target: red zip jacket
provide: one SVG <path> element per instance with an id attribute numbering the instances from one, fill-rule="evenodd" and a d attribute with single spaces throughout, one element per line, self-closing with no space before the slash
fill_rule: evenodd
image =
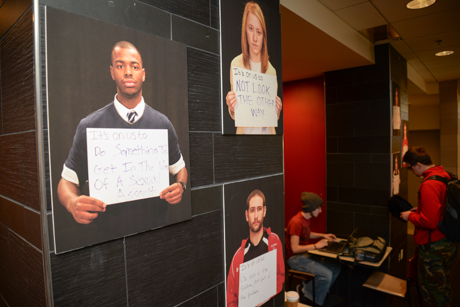
<path id="1" fill-rule="evenodd" d="M 419 189 L 418 198 L 418 206 L 417 210 L 409 215 L 409 221 L 413 223 L 415 227 L 414 235 L 415 243 L 418 245 L 423 245 L 429 243 L 429 230 L 431 230 L 431 243 L 447 237 L 439 230 L 438 225 L 439 221 L 442 220 L 446 199 L 446 186 L 443 182 L 436 180 L 427 180 L 428 177 L 436 175 L 446 178 L 450 178 L 448 174 L 441 165 L 427 169 L 422 175 L 424 179 Z"/>

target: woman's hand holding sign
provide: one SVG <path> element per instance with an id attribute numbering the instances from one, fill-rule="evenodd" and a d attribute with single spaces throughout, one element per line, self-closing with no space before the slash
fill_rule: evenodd
<path id="1" fill-rule="evenodd" d="M 281 110 L 282 110 L 282 102 L 280 97 L 278 95 L 276 98 L 276 107 L 278 118 L 279 118 Z"/>
<path id="2" fill-rule="evenodd" d="M 226 102 L 229 109 L 230 115 L 231 113 L 232 118 L 234 118 L 234 110 L 237 102 L 236 95 L 235 91 L 229 91 L 226 97 Z"/>

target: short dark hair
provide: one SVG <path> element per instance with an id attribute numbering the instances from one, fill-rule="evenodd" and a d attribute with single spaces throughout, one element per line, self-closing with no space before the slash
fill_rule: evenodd
<path id="1" fill-rule="evenodd" d="M 265 197 L 263 193 L 263 192 L 258 189 L 252 191 L 248 197 L 247 200 L 247 209 L 249 209 L 249 205 L 250 201 L 253 197 L 257 196 L 261 197 L 263 201 L 263 205 L 264 207 L 266 206 L 266 202 Z"/>
<path id="2" fill-rule="evenodd" d="M 113 52 L 115 49 L 116 48 L 128 49 L 132 49 L 136 51 L 139 55 L 141 62 L 140 64 L 143 66 L 141 53 L 139 51 L 132 43 L 125 41 L 119 41 L 113 46 L 111 56 L 111 63 L 113 63 Z"/>
<path id="3" fill-rule="evenodd" d="M 419 163 L 425 165 L 431 165 L 433 164 L 431 159 L 429 155 L 426 153 L 425 148 L 421 147 L 411 147 L 405 154 L 403 158 L 403 161 L 411 166 L 416 164 Z"/>

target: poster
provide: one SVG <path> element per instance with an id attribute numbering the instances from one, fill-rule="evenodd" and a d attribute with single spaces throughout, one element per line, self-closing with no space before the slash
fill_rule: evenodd
<path id="1" fill-rule="evenodd" d="M 284 209 L 283 176 L 281 175 L 224 185 L 225 211 L 226 272 L 226 298 L 228 307 L 261 305 L 273 299 L 276 294 L 284 291 L 285 270 L 284 255 Z M 246 270 L 252 272 L 247 275 Z M 263 282 L 267 284 L 259 286 Z"/>
<path id="2" fill-rule="evenodd" d="M 400 153 L 395 153 L 397 154 L 393 154 L 393 161 L 392 165 L 393 170 L 392 175 L 392 195 L 398 195 L 400 190 L 401 178 L 400 165 L 399 161 L 401 161 L 401 157 Z"/>
<path id="3" fill-rule="evenodd" d="M 281 31 L 281 21 L 279 9 L 279 1 L 265 0 L 251 2 L 245 1 L 221 0 L 221 45 L 222 99 L 223 134 L 283 134 L 282 87 Z M 251 79 L 242 81 L 250 81 L 251 91 L 260 93 L 259 89 L 270 89 L 270 94 L 259 100 L 253 99 L 253 107 L 239 108 L 243 102 L 241 94 L 235 86 L 235 79 L 241 77 L 244 72 L 243 79 L 248 75 L 249 70 Z M 254 85 L 253 81 L 261 82 Z"/>
<path id="4" fill-rule="evenodd" d="M 136 134 L 143 129 L 167 129 L 168 169 L 175 165 L 177 169 L 169 170 L 169 181 L 175 190 L 183 191 L 182 185 L 176 182 L 180 172 L 190 170 L 189 147 L 187 65 L 187 50 L 185 45 L 142 32 L 103 22 L 86 17 L 47 7 L 45 12 L 46 24 L 46 56 L 49 151 L 55 252 L 60 253 L 180 222 L 191 218 L 191 200 L 190 189 L 184 190 L 178 203 L 172 204 L 164 198 L 155 196 L 139 199 L 118 200 L 104 207 L 98 199 L 90 196 L 89 187 L 95 183 L 88 179 L 86 128 L 105 129 L 127 129 Z M 66 194 L 61 192 L 61 182 L 79 190 L 83 196 L 90 198 L 98 211 L 88 209 L 83 211 L 84 215 L 77 215 L 75 202 L 66 200 Z M 145 104 L 124 105 L 133 97 L 142 98 Z M 110 172 L 110 165 L 91 171 Z M 150 142 L 141 142 L 135 146 L 157 146 Z M 169 198 L 173 193 L 165 193 Z M 123 111 L 123 105 L 129 112 Z M 185 167 L 180 163 L 182 158 Z"/>
<path id="5" fill-rule="evenodd" d="M 402 151 L 401 156 L 401 160 L 403 159 L 405 154 L 408 150 L 409 149 L 408 134 L 408 121 L 402 121 L 403 131 L 402 136 L 403 134 L 402 143 L 402 147 L 401 145 Z M 402 165 L 402 168 L 407 167 L 407 163 L 401 161 Z"/>
<path id="6" fill-rule="evenodd" d="M 392 110 L 393 110 L 392 114 L 392 118 L 393 136 L 397 136 L 401 135 L 401 115 L 400 94 L 400 89 L 398 84 L 394 82 L 393 81 L 393 85 L 392 106 L 393 104 Z"/>

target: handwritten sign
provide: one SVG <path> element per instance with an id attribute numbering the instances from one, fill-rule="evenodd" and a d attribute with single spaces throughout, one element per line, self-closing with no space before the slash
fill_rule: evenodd
<path id="1" fill-rule="evenodd" d="M 278 127 L 278 121 L 276 108 L 277 86 L 277 81 L 276 76 L 254 72 L 246 69 L 232 67 L 233 81 L 233 90 L 235 91 L 237 102 L 235 109 L 235 127 Z"/>
<path id="2" fill-rule="evenodd" d="M 168 130 L 164 129 L 109 129 L 87 128 L 87 142 L 88 172 L 90 196 L 101 200 L 108 204 L 112 204 L 159 196 L 160 191 L 169 186 Z"/>
<path id="3" fill-rule="evenodd" d="M 277 273 L 276 269 L 277 265 L 276 250 L 273 250 L 262 255 L 247 262 L 242 263 L 240 266 L 239 295 L 239 307 L 247 307 L 245 306 L 253 307 L 269 299 L 276 294 L 276 283 Z"/>

